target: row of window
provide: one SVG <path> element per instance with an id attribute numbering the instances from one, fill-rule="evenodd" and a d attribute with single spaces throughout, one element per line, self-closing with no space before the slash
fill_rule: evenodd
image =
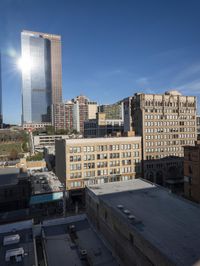
<path id="1" fill-rule="evenodd" d="M 139 144 L 135 143 L 136 144 L 132 144 L 110 145 L 102 145 L 96 146 L 96 151 L 106 151 L 123 150 L 129 150 L 133 148 L 134 149 L 139 149 Z M 90 152 L 94 152 L 95 150 L 95 146 L 85 146 L 81 148 L 80 146 L 76 146 L 74 147 L 70 147 L 70 153 L 81 153 L 81 151 L 89 153 Z"/>
<path id="2" fill-rule="evenodd" d="M 151 121 L 144 122 L 144 125 L 147 126 L 179 126 L 177 125 L 182 126 L 195 126 L 195 121 L 169 121 L 164 122 L 162 121 L 155 122 Z"/>
<path id="3" fill-rule="evenodd" d="M 178 139 L 189 138 L 195 138 L 195 134 L 169 134 L 167 135 L 146 135 L 145 138 L 146 140 L 155 139 L 175 139 L 180 138 Z"/>
<path id="4" fill-rule="evenodd" d="M 159 146 L 163 146 L 178 145 L 192 145 L 196 142 L 193 140 L 175 140 L 173 141 L 167 141 L 151 142 L 146 142 L 146 147 Z"/>
<path id="5" fill-rule="evenodd" d="M 195 107 L 195 102 L 184 102 L 172 101 L 174 102 L 170 101 L 158 101 L 150 100 L 148 101 L 149 100 L 145 101 L 145 106 L 150 106 L 154 107 L 157 106 L 155 107 L 159 106 L 174 107 Z"/>
<path id="6" fill-rule="evenodd" d="M 170 154 L 166 154 L 162 155 L 164 154 L 159 154 L 155 156 L 153 155 L 148 155 L 146 156 L 146 160 L 150 160 L 159 159 L 166 157 L 174 156 L 183 157 L 183 153 L 178 153 L 180 154 L 174 153 L 168 153 Z"/>
<path id="7" fill-rule="evenodd" d="M 195 116 L 191 115 L 179 115 L 181 116 L 175 115 L 145 115 L 145 119 L 151 120 L 156 119 L 154 120 L 159 119 L 157 120 L 163 119 L 172 120 L 176 120 L 181 119 L 179 120 L 184 120 L 189 119 L 187 120 L 194 119 L 195 119 Z"/>
<path id="8" fill-rule="evenodd" d="M 163 133 L 180 132 L 178 131 L 183 132 L 195 132 L 195 127 L 177 128 L 172 128 L 166 127 L 168 128 L 147 128 L 145 129 L 145 133 L 161 133 L 165 132 Z"/>
<path id="9" fill-rule="evenodd" d="M 96 167 L 94 162 L 90 163 L 84 163 L 83 168 L 86 169 L 103 168 L 107 168 L 108 166 L 108 162 L 97 162 L 96 165 Z M 120 161 L 119 160 L 115 161 L 111 161 L 109 164 L 110 167 L 113 167 L 123 165 L 131 165 L 131 161 L 129 158 L 129 160 L 122 160 L 120 165 Z M 79 164 L 70 164 L 70 171 L 74 171 L 81 170 L 82 168 L 82 164 L 78 163 Z M 133 160 L 132 161 L 134 163 L 139 163 L 140 161 L 140 159 L 138 158 Z"/>
<path id="10" fill-rule="evenodd" d="M 169 147 L 165 148 L 154 148 L 156 149 L 152 148 L 146 149 L 146 153 L 158 152 L 162 152 L 177 151 L 183 151 L 183 148 L 181 147 Z"/>

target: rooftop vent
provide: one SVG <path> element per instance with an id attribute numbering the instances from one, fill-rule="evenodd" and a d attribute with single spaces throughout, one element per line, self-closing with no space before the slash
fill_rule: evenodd
<path id="1" fill-rule="evenodd" d="M 135 220 L 137 218 L 135 216 L 130 214 L 128 217 L 131 221 Z"/>
<path id="2" fill-rule="evenodd" d="M 123 209 L 124 206 L 122 205 L 117 205 L 117 208 L 122 209 Z"/>
<path id="3" fill-rule="evenodd" d="M 18 262 L 22 261 L 22 257 L 24 256 L 24 249 L 22 247 L 18 248 L 9 250 L 6 251 L 5 260 L 7 262 L 9 262 L 11 260 L 16 260 L 14 261 Z"/>
<path id="4" fill-rule="evenodd" d="M 5 236 L 3 240 L 3 245 L 6 246 L 7 245 L 19 243 L 20 239 L 20 238 L 19 234 L 17 234 L 13 235 Z"/>
<path id="5" fill-rule="evenodd" d="M 123 212 L 128 215 L 130 214 L 130 211 L 127 209 L 126 208 Z"/>

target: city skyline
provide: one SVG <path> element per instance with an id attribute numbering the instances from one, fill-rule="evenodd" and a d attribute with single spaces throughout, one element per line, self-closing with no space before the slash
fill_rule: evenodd
<path id="1" fill-rule="evenodd" d="M 17 68 L 16 62 L 20 55 L 20 32 L 25 29 L 62 35 L 63 55 L 63 99 L 69 99 L 81 94 L 85 95 L 101 104 L 113 103 L 128 96 L 132 96 L 135 92 L 154 93 L 161 93 L 170 89 L 177 89 L 185 95 L 194 95 L 200 97 L 200 80 L 199 76 L 200 70 L 200 56 L 199 51 L 200 38 L 198 31 L 200 20 L 198 13 L 200 5 L 197 1 L 181 1 L 181 5 L 175 5 L 174 1 L 162 2 L 153 1 L 150 3 L 146 1 L 137 2 L 129 1 L 124 2 L 120 1 L 87 1 L 83 2 L 59 1 L 59 3 L 50 0 L 47 7 L 45 0 L 41 2 L 39 11 L 34 1 L 20 1 L 1 1 L 0 6 L 1 19 L 0 24 L 2 31 L 0 38 L 0 48 L 2 52 L 3 111 L 5 123 L 20 123 L 21 117 L 21 91 L 20 72 Z"/>

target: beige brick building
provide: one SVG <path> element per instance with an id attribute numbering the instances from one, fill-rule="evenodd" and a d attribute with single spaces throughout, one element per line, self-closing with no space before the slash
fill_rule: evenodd
<path id="1" fill-rule="evenodd" d="M 138 93 L 132 98 L 131 115 L 133 126 L 136 135 L 142 136 L 142 151 L 144 172 L 143 177 L 159 184 L 169 186 L 183 183 L 183 160 L 184 152 L 183 147 L 186 145 L 194 145 L 197 136 L 196 129 L 196 97 L 192 96 L 183 96 L 177 91 L 170 91 L 163 94 L 150 94 Z"/>
<path id="2" fill-rule="evenodd" d="M 60 140 L 56 141 L 56 175 L 60 178 L 61 182 L 66 183 L 66 190 L 80 189 L 83 188 L 87 185 L 93 184 L 97 184 L 116 181 L 122 181 L 136 178 L 141 176 L 141 137 L 117 137 L 113 138 L 104 138 Z"/>

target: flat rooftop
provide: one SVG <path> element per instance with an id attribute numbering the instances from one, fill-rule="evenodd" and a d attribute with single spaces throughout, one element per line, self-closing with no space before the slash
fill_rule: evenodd
<path id="1" fill-rule="evenodd" d="M 18 181 L 19 169 L 17 168 L 0 168 L 0 186 L 14 185 L 18 183 Z"/>
<path id="2" fill-rule="evenodd" d="M 118 265 L 110 252 L 99 237 L 91 227 L 86 217 L 82 220 L 68 223 L 59 224 L 59 219 L 57 225 L 47 226 L 44 227 L 44 232 L 45 240 L 44 242 L 48 265 L 51 266 L 59 265 L 60 266 L 74 266 L 85 265 L 114 266 Z M 81 259 L 80 254 L 80 250 L 86 250 L 87 254 L 88 262 Z M 76 232 L 75 235 L 71 236 L 69 230 L 69 225 L 74 224 Z"/>
<path id="3" fill-rule="evenodd" d="M 128 142 L 128 143 L 137 141 L 141 141 L 141 137 L 135 136 L 131 137 L 114 137 L 96 138 L 89 138 L 75 139 L 71 139 L 57 140 L 60 141 L 65 141 L 67 145 L 72 145 L 77 144 L 75 145 L 88 144 L 99 144 L 97 143 L 105 144 L 109 144 L 110 142 L 114 142 L 119 143 L 117 142 L 124 143 Z"/>
<path id="4" fill-rule="evenodd" d="M 62 191 L 63 189 L 63 187 L 57 176 L 52 172 L 37 172 L 31 175 L 31 181 L 33 189 L 33 194 L 38 194 L 45 193 Z"/>
<path id="5" fill-rule="evenodd" d="M 194 263 L 200 263 L 200 211 L 200 207 L 196 204 L 191 203 L 185 199 L 177 197 L 159 186 L 154 185 L 141 179 L 137 179 L 128 181 L 108 183 L 99 185 L 93 185 L 89 186 L 90 193 L 97 197 L 116 212 L 122 220 L 141 235 L 154 246 L 163 254 L 167 257 L 176 265 L 198 265 Z M 118 205 L 123 205 L 123 208 L 129 210 L 131 214 L 135 216 L 135 223 L 128 219 L 126 214 L 118 208 Z"/>
<path id="6" fill-rule="evenodd" d="M 13 265 L 26 266 L 35 265 L 35 259 L 34 250 L 32 233 L 32 229 L 26 229 L 22 230 L 19 230 L 12 232 L 1 233 L 0 236 L 1 249 L 0 250 L 0 265 L 3 266 Z M 24 250 L 24 257 L 23 257 L 21 262 L 12 262 L 14 261 L 6 262 L 5 259 L 6 251 L 9 250 L 18 248 L 22 247 Z M 14 235 L 15 234 L 19 234 L 20 238 L 20 239 L 19 243 L 12 244 L 5 246 L 3 246 L 3 242 L 4 236 Z"/>

